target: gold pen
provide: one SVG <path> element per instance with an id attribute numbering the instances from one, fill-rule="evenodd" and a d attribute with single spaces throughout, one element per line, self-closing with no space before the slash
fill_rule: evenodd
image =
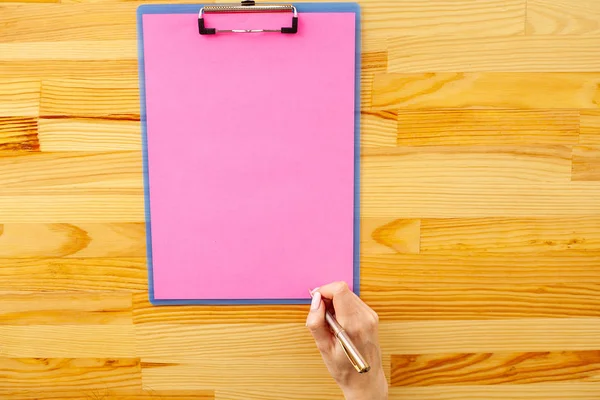
<path id="1" fill-rule="evenodd" d="M 352 342 L 343 328 L 331 313 L 326 308 L 325 313 L 325 318 L 330 327 L 345 353 L 348 358 L 358 373 L 365 373 L 370 370 L 370 366 Z M 312 299 L 313 296 L 313 292 L 309 290 Z"/>

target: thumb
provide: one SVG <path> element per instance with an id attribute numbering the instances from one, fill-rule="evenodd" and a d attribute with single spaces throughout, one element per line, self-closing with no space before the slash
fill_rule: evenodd
<path id="1" fill-rule="evenodd" d="M 328 326 L 327 325 L 325 319 L 325 305 L 322 300 L 321 294 L 318 291 L 314 293 L 311 303 L 309 314 L 307 318 L 306 325 L 310 331 L 316 343 L 317 347 L 322 354 L 328 352 L 331 346 L 332 336 Z"/>

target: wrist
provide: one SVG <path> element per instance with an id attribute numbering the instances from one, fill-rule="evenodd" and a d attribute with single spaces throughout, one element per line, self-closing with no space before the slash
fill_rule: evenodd
<path id="1" fill-rule="evenodd" d="M 364 382 L 360 387 L 346 388 L 341 388 L 344 394 L 345 400 L 388 400 L 388 382 L 383 372 L 375 378 L 373 382 L 368 383 Z"/>

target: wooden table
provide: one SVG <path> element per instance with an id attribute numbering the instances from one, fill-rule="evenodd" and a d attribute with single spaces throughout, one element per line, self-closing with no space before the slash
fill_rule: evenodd
<path id="1" fill-rule="evenodd" d="M 596 0 L 365 0 L 362 94 L 362 296 L 381 316 L 381 340 L 392 400 L 600 399 L 600 2 Z M 307 307 L 152 307 L 147 300 L 135 18 L 136 2 L 35 0 L 0 5 L 0 399 L 121 399 L 162 398 L 276 400 L 340 399 L 340 393 L 328 375 L 304 325 Z"/>

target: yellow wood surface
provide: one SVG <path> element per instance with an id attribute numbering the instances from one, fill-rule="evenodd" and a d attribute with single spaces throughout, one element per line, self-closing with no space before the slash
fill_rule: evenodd
<path id="1" fill-rule="evenodd" d="M 362 297 L 380 314 L 382 352 L 392 400 L 599 400 L 600 392 L 600 0 L 363 0 L 362 143 L 361 239 Z M 29 0 L 0 4 L 0 399 L 135 399 L 300 400 L 341 399 L 304 326 L 307 306 L 152 307 L 147 300 L 147 287 L 135 19 L 136 2 L 112 0 Z"/>

